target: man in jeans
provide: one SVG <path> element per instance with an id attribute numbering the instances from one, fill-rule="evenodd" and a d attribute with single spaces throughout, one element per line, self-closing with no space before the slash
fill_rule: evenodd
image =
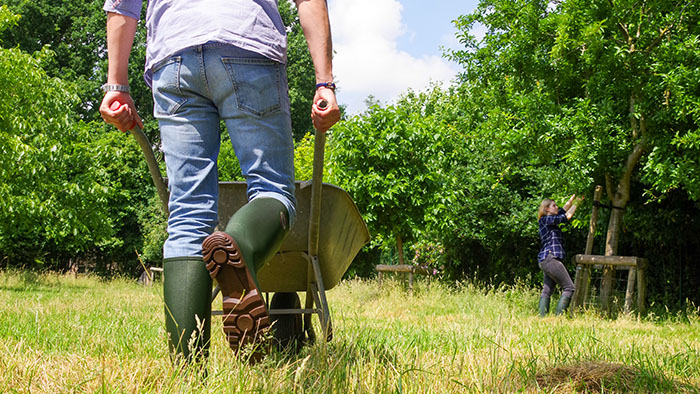
<path id="1" fill-rule="evenodd" d="M 286 71 L 286 33 L 275 0 L 234 0 L 180 1 L 150 0 L 145 23 L 148 30 L 145 79 L 154 92 L 154 115 L 158 119 L 169 184 L 168 238 L 164 245 L 164 293 L 166 325 L 171 353 L 186 360 L 207 353 L 211 315 L 211 277 L 216 279 L 222 291 L 225 333 L 232 349 L 256 340 L 259 333 L 270 325 L 269 317 L 257 285 L 256 272 L 279 248 L 295 217 L 293 143 Z M 127 66 L 143 0 L 106 0 L 104 6 L 107 15 L 108 75 L 100 110 L 105 121 L 123 131 L 142 124 L 129 93 Z M 339 120 L 340 114 L 334 92 L 331 58 L 332 48 L 326 0 L 295 0 L 303 29 L 314 65 L 317 85 L 311 111 L 313 125 L 323 133 Z M 232 217 L 224 232 L 213 232 L 217 224 L 219 129 L 220 120 L 224 120 L 247 183 L 248 203 Z"/>

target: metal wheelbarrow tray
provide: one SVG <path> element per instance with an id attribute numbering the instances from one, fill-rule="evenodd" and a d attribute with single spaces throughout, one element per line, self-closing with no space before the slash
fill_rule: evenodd
<path id="1" fill-rule="evenodd" d="M 369 242 L 370 236 L 365 223 L 349 194 L 337 186 L 322 183 L 323 161 L 326 133 L 316 133 L 314 150 L 313 177 L 311 181 L 296 182 L 295 194 L 297 201 L 296 220 L 277 254 L 260 269 L 257 275 L 261 292 L 276 293 L 271 302 L 267 299 L 269 314 L 276 322 L 276 336 L 280 339 L 297 339 L 305 333 L 312 342 L 315 338 L 310 318 L 317 313 L 326 341 L 332 339 L 332 327 L 330 313 L 325 292 L 337 285 L 360 249 Z M 218 205 L 219 229 L 224 228 L 233 214 L 247 202 L 246 182 L 219 182 L 219 200 Z M 167 213 L 168 192 L 155 159 L 150 142 L 138 127 L 131 131 L 142 148 L 165 212 Z M 306 292 L 305 308 L 300 308 L 297 292 Z M 212 296 L 212 302 L 218 293 L 218 286 Z M 221 315 L 222 311 L 214 311 L 214 315 Z M 300 321 L 303 315 L 303 327 Z"/>

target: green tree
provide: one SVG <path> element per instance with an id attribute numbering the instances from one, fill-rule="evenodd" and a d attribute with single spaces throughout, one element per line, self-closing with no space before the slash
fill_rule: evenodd
<path id="1" fill-rule="evenodd" d="M 0 247 L 2 258 L 12 264 L 27 264 L 52 262 L 92 250 L 113 247 L 121 242 L 116 236 L 119 229 L 110 207 L 122 192 L 118 179 L 110 175 L 108 167 L 112 163 L 120 162 L 124 155 L 118 150 L 99 143 L 101 137 L 99 124 L 85 123 L 70 111 L 78 101 L 72 85 L 57 78 L 48 76 L 43 67 L 52 63 L 53 53 L 44 48 L 32 55 L 15 48 L 7 49 L 0 47 L 0 172 L 0 199 L 3 203 L 0 212 Z M 16 20 L 5 5 L 0 10 L 0 27 L 5 28 Z"/>
<path id="2" fill-rule="evenodd" d="M 568 184 L 568 191 L 590 189 L 595 181 L 605 184 L 608 197 L 614 206 L 624 208 L 630 200 L 633 181 L 638 171 L 651 194 L 661 195 L 676 188 L 683 188 L 691 199 L 699 199 L 696 174 L 698 170 L 698 106 L 700 95 L 697 87 L 700 53 L 698 46 L 700 4 L 690 1 L 588 1 L 570 0 L 562 2 L 483 0 L 472 15 L 459 17 L 456 23 L 464 49 L 450 52 L 449 56 L 463 65 L 462 80 L 486 103 L 489 110 L 484 119 L 485 131 L 505 142 L 499 148 L 504 159 L 503 166 L 511 171 L 521 162 L 520 175 L 538 167 L 559 182 L 544 182 L 542 192 L 549 193 Z M 606 242 L 606 255 L 617 254 L 623 210 L 615 209 L 610 217 Z M 479 43 L 468 33 L 475 22 L 486 26 L 488 33 Z"/>
<path id="3" fill-rule="evenodd" d="M 403 245 L 414 241 L 417 235 L 424 231 L 435 207 L 440 204 L 442 192 L 448 190 L 445 186 L 445 178 L 438 163 L 445 163 L 443 157 L 446 151 L 446 134 L 440 131 L 443 125 L 432 116 L 436 105 L 435 100 L 442 98 L 439 88 L 419 94 L 409 92 L 396 104 L 385 107 L 373 106 L 360 116 L 354 117 L 335 126 L 329 139 L 328 158 L 328 180 L 348 191 L 362 213 L 377 244 L 395 244 L 399 253 L 399 262 L 404 264 Z"/>

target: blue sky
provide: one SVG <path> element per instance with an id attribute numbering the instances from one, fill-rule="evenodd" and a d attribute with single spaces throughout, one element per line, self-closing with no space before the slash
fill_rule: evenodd
<path id="1" fill-rule="evenodd" d="M 455 48 L 458 44 L 454 36 L 456 30 L 451 22 L 459 15 L 471 13 L 479 3 L 475 0 L 328 0 L 335 52 L 334 63 L 334 74 L 339 87 L 338 96 L 339 103 L 347 105 L 349 114 L 357 114 L 365 109 L 364 101 L 370 94 L 385 104 L 394 102 L 397 97 L 408 89 L 422 90 L 432 82 L 449 83 L 459 70 L 457 66 L 442 57 L 441 46 Z"/>
<path id="2" fill-rule="evenodd" d="M 451 22 L 458 16 L 471 13 L 476 7 L 478 2 L 473 0 L 458 1 L 454 0 L 399 0 L 403 8 L 402 16 L 407 32 L 399 38 L 398 45 L 400 50 L 404 50 L 413 55 L 419 57 L 427 54 L 432 55 L 441 55 L 440 45 L 450 47 L 458 45 L 455 36 L 456 30 Z"/>

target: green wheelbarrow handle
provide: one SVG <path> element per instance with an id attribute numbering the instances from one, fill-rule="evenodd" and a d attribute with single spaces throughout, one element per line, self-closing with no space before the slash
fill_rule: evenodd
<path id="1" fill-rule="evenodd" d="M 169 216 L 168 202 L 169 200 L 169 192 L 166 183 L 161 174 L 160 169 L 156 160 L 151 143 L 138 125 L 137 125 L 129 131 L 137 141 L 145 157 L 149 170 L 151 176 L 158 193 L 159 198 L 161 201 L 161 207 L 166 217 Z"/>

